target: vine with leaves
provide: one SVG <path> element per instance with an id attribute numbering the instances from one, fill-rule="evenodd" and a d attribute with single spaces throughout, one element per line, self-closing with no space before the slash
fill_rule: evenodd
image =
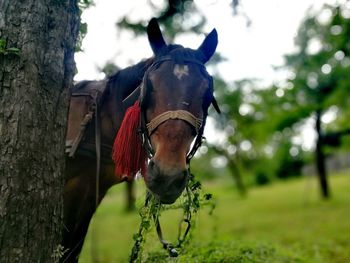
<path id="1" fill-rule="evenodd" d="M 7 41 L 4 39 L 0 39 L 0 55 L 19 55 L 20 51 L 18 48 L 12 47 L 8 47 L 7 45 Z"/>
<path id="2" fill-rule="evenodd" d="M 184 244 L 188 243 L 191 238 L 191 234 L 195 226 L 195 214 L 197 214 L 201 207 L 208 206 L 210 207 L 209 214 L 211 215 L 215 207 L 215 202 L 212 197 L 210 193 L 201 194 L 201 183 L 195 179 L 193 175 L 191 174 L 185 191 L 182 196 L 183 202 L 172 205 L 162 205 L 151 193 L 147 192 L 145 204 L 140 210 L 141 223 L 138 232 L 133 237 L 134 241 L 134 245 L 131 251 L 130 258 L 130 263 L 142 263 L 143 247 L 146 241 L 146 237 L 152 226 L 152 220 L 154 223 L 157 231 L 158 237 L 164 249 L 166 249 L 171 257 L 177 257 Z M 183 209 L 183 217 L 179 223 L 179 227 L 177 241 L 175 245 L 166 241 L 163 237 L 159 221 L 159 217 L 163 211 L 172 209 Z M 186 227 L 184 228 L 184 223 Z"/>

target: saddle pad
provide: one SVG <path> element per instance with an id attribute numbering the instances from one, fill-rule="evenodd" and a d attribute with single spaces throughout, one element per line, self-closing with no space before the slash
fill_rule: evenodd
<path id="1" fill-rule="evenodd" d="M 104 91 L 106 86 L 104 80 L 102 81 L 85 81 L 77 83 L 74 87 L 70 96 L 70 100 L 69 107 L 67 128 L 66 139 L 66 153 L 71 157 L 73 157 L 80 143 L 84 136 L 85 131 L 87 126 L 93 118 L 96 106 Z"/>

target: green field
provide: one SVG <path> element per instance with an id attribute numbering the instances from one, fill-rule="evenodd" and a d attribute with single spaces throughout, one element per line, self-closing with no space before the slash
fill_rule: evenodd
<path id="1" fill-rule="evenodd" d="M 147 238 L 143 259 L 148 262 L 289 262 L 342 263 L 350 262 L 350 172 L 330 176 L 332 199 L 328 201 L 320 200 L 316 178 L 305 178 L 275 183 L 264 187 L 250 189 L 247 198 L 240 198 L 234 189 L 233 184 L 229 179 L 215 182 L 203 182 L 203 191 L 213 193 L 215 197 L 217 205 L 213 216 L 208 215 L 207 207 L 200 212 L 190 245 L 186 247 L 178 258 L 168 258 L 166 252 L 162 250 L 153 227 Z M 85 263 L 92 262 L 92 255 L 104 263 L 113 262 L 127 262 L 133 243 L 132 235 L 138 231 L 140 219 L 137 213 L 124 213 L 124 186 L 118 185 L 110 191 L 99 208 L 90 227 L 83 251 L 79 263 Z M 162 214 L 161 221 L 165 237 L 170 241 L 175 241 L 181 211 L 170 211 Z M 138 206 L 143 205 L 143 183 L 141 180 L 138 184 Z"/>

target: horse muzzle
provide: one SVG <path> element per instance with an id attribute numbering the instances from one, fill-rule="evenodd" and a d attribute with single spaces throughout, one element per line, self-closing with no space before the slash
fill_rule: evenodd
<path id="1" fill-rule="evenodd" d="M 145 182 L 148 189 L 159 199 L 161 203 L 166 204 L 173 204 L 182 193 L 186 186 L 189 176 L 188 170 L 176 170 L 176 169 L 165 172 L 161 169 L 159 165 L 153 160 L 151 160 L 148 166 L 147 175 L 145 178 Z"/>

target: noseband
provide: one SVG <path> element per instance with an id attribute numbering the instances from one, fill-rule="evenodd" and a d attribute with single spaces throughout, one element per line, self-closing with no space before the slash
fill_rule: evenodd
<path id="1" fill-rule="evenodd" d="M 198 149 L 201 145 L 203 138 L 203 133 L 207 115 L 207 109 L 203 109 L 203 119 L 199 118 L 195 116 L 190 112 L 185 110 L 181 110 L 167 111 L 157 116 L 147 123 L 146 120 L 146 110 L 142 106 L 141 115 L 141 125 L 140 132 L 142 136 L 143 145 L 149 158 L 153 158 L 154 152 L 150 140 L 150 135 L 156 130 L 158 126 L 167 121 L 173 119 L 177 119 L 185 121 L 191 125 L 195 129 L 196 133 L 196 137 L 192 148 L 187 155 L 186 158 L 187 164 L 191 160 Z M 141 88 L 144 92 L 141 92 L 141 105 L 142 103 L 147 92 L 147 80 L 148 74 L 163 62 L 166 61 L 175 61 L 171 56 L 165 56 L 156 60 L 150 67 L 145 74 Z M 181 63 L 182 62 L 189 63 L 193 63 L 199 65 L 205 69 L 204 64 L 199 61 L 195 59 L 182 59 Z M 212 80 L 208 73 L 210 86 L 211 91 L 212 93 Z"/>
<path id="2" fill-rule="evenodd" d="M 148 123 L 146 125 L 148 132 L 148 134 L 152 134 L 153 131 L 161 124 L 166 121 L 170 119 L 178 119 L 183 120 L 187 122 L 192 125 L 195 129 L 197 135 L 203 121 L 202 119 L 196 117 L 191 113 L 189 111 L 183 110 L 176 110 L 174 111 L 167 111 L 161 114 L 154 118 Z"/>

